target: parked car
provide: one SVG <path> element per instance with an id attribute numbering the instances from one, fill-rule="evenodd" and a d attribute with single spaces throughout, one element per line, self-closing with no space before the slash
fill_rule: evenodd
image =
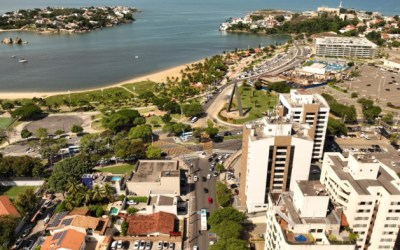
<path id="1" fill-rule="evenodd" d="M 163 241 L 163 248 L 161 249 L 165 250 L 168 250 L 168 242 L 167 241 Z"/>
<path id="2" fill-rule="evenodd" d="M 140 241 L 139 248 L 139 250 L 145 250 L 145 241 Z"/>
<path id="3" fill-rule="evenodd" d="M 22 236 L 23 237 L 24 237 L 28 236 L 31 231 L 33 227 L 34 226 L 29 226 L 23 231 Z"/>
<path id="4" fill-rule="evenodd" d="M 122 240 L 119 240 L 117 244 L 117 248 L 120 249 L 122 248 Z"/>
<path id="5" fill-rule="evenodd" d="M 49 221 L 51 217 L 49 216 L 51 215 L 47 215 L 45 219 L 43 220 L 44 224 L 47 224 Z"/>
<path id="6" fill-rule="evenodd" d="M 174 250 L 175 247 L 175 243 L 170 243 L 169 246 L 169 250 Z"/>
<path id="7" fill-rule="evenodd" d="M 235 195 L 239 195 L 239 190 L 237 189 L 234 190 Z"/>
<path id="8" fill-rule="evenodd" d="M 25 241 L 24 244 L 23 248 L 21 249 L 26 250 L 30 250 L 32 247 L 34 243 L 34 241 L 32 240 L 28 240 L 30 241 Z"/>
<path id="9" fill-rule="evenodd" d="M 145 250 L 151 250 L 152 246 L 152 241 L 147 241 L 146 244 Z"/>
<path id="10" fill-rule="evenodd" d="M 219 176 L 218 175 L 218 172 L 214 172 L 213 175 L 215 177 Z"/>
<path id="11" fill-rule="evenodd" d="M 45 207 L 49 207 L 51 205 L 52 201 L 53 200 L 46 200 L 43 205 Z"/>
<path id="12" fill-rule="evenodd" d="M 113 241 L 111 244 L 111 249 L 113 250 L 117 248 L 117 241 Z"/>
<path id="13" fill-rule="evenodd" d="M 207 179 L 211 179 L 211 174 L 208 174 L 207 177 Z"/>
<path id="14" fill-rule="evenodd" d="M 23 239 L 22 238 L 18 238 L 15 243 L 15 249 L 19 249 L 21 246 L 23 242 Z"/>
<path id="15" fill-rule="evenodd" d="M 158 244 L 157 250 L 162 250 L 162 241 L 159 241 Z M 178 210 L 179 212 L 179 207 Z"/>
<path id="16" fill-rule="evenodd" d="M 128 241 L 123 241 L 122 245 L 123 249 L 129 249 L 130 245 L 130 242 Z"/>
<path id="17" fill-rule="evenodd" d="M 213 203 L 213 199 L 210 197 L 208 197 L 208 203 L 211 204 Z"/>
<path id="18" fill-rule="evenodd" d="M 130 205 L 135 205 L 139 204 L 139 202 L 132 200 L 128 200 L 127 204 Z"/>
<path id="19" fill-rule="evenodd" d="M 198 180 L 198 176 L 196 175 L 194 175 L 193 180 L 195 182 L 199 181 Z"/>
<path id="20" fill-rule="evenodd" d="M 138 240 L 137 239 L 134 243 L 134 250 L 139 250 L 140 241 Z"/>
<path id="21" fill-rule="evenodd" d="M 196 244 L 194 247 L 193 245 L 193 250 L 199 250 L 198 246 Z"/>

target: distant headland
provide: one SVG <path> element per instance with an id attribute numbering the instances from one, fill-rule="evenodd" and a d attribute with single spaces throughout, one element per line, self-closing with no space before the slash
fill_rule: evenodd
<path id="1" fill-rule="evenodd" d="M 130 23 L 134 20 L 133 13 L 137 12 L 137 9 L 129 7 L 120 6 L 110 7 L 104 6 L 102 7 L 63 8 L 55 8 L 49 7 L 42 9 L 37 8 L 33 9 L 21 9 L 16 11 L 8 12 L 0 16 L 0 30 L 6 31 L 9 30 L 23 30 L 32 31 L 40 33 L 82 33 L 105 27 L 110 27 L 124 23 Z"/>

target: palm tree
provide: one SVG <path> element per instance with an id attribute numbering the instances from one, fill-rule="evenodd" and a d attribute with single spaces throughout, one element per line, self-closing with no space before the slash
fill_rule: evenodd
<path id="1" fill-rule="evenodd" d="M 103 199 L 104 197 L 104 190 L 97 184 L 93 186 L 92 193 L 92 200 L 95 201 L 99 201 Z"/>
<path id="2" fill-rule="evenodd" d="M 104 196 L 109 200 L 111 200 L 113 195 L 115 192 L 114 188 L 108 183 L 105 183 L 105 185 L 103 187 Z"/>
<path id="3" fill-rule="evenodd" d="M 63 200 L 65 208 L 70 211 L 71 210 L 75 207 L 74 200 L 72 196 L 68 195 L 69 196 L 65 197 L 64 202 Z"/>
<path id="4" fill-rule="evenodd" d="M 66 190 L 68 194 L 72 196 L 79 192 L 80 189 L 79 184 L 76 180 L 72 179 L 68 179 L 66 186 Z"/>

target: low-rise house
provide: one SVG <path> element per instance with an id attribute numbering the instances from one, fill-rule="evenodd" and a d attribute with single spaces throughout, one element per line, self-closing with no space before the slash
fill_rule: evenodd
<path id="1" fill-rule="evenodd" d="M 68 229 L 57 232 L 53 235 L 47 237 L 40 248 L 42 250 L 52 250 L 56 249 L 71 250 L 84 250 L 86 245 L 85 240 L 85 238 L 86 234 L 72 229 Z"/>
<path id="2" fill-rule="evenodd" d="M 149 215 L 133 215 L 127 217 L 128 226 L 128 230 L 127 234 L 131 236 L 165 236 L 176 235 L 176 217 L 174 214 L 163 212 L 160 212 Z"/>
<path id="3" fill-rule="evenodd" d="M 151 194 L 149 197 L 148 202 L 146 208 L 146 212 L 147 214 L 151 214 L 159 212 L 165 212 L 177 215 L 177 205 L 178 201 L 177 197 L 173 195 L 169 195 Z"/>
<path id="4" fill-rule="evenodd" d="M 181 192 L 180 189 L 180 178 L 181 174 L 179 168 L 179 164 L 177 160 L 139 160 L 136 165 L 135 171 L 132 173 L 131 177 L 127 180 L 126 185 L 129 193 L 134 194 L 140 196 L 147 196 L 152 193 L 165 194 L 172 194 L 176 196 L 179 196 Z"/>
<path id="5" fill-rule="evenodd" d="M 0 196 L 0 216 L 3 215 L 10 215 L 20 217 L 20 215 L 16 208 L 14 206 L 11 202 L 9 198 L 6 196 Z"/>

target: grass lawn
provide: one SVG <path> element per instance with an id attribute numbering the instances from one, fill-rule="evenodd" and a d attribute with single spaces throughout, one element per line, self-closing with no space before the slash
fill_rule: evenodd
<path id="1" fill-rule="evenodd" d="M 238 91 L 241 91 L 241 101 L 244 112 L 248 110 L 248 114 L 247 118 L 235 120 L 235 124 L 242 124 L 249 121 L 263 117 L 265 112 L 273 110 L 278 100 L 278 96 L 274 94 L 271 94 L 263 90 L 256 90 L 250 87 L 245 87 L 241 86 Z M 234 103 L 236 106 L 236 98 L 234 98 Z"/>
<path id="2" fill-rule="evenodd" d="M 142 82 L 137 82 L 121 85 L 132 91 L 133 91 L 133 87 L 135 87 L 134 93 L 135 92 L 137 96 L 138 95 L 142 94 L 144 92 L 149 91 L 153 92 L 154 88 L 157 84 L 156 82 L 150 81 L 140 81 Z"/>
<path id="3" fill-rule="evenodd" d="M 6 187 L 0 187 L 0 195 L 5 195 L 7 196 L 11 199 L 15 199 L 19 193 L 21 193 L 30 188 L 36 189 L 38 187 L 36 186 L 8 186 Z"/>
<path id="4" fill-rule="evenodd" d="M 158 123 L 159 125 L 163 125 L 164 123 L 161 118 L 160 116 L 152 116 L 147 118 L 146 119 L 146 124 L 152 125 L 152 121 L 153 123 L 154 121 Z"/>
<path id="5" fill-rule="evenodd" d="M 129 92 L 125 89 L 120 87 L 114 87 L 110 88 L 107 88 L 102 91 L 103 90 L 96 90 L 77 93 L 72 93 L 70 94 L 72 103 L 77 103 L 80 101 L 84 101 L 91 102 L 100 101 L 104 98 L 105 99 L 111 99 L 115 98 L 121 100 L 121 99 L 125 99 L 132 98 L 133 94 Z M 65 94 L 61 95 L 57 95 L 46 98 L 46 100 L 49 104 L 53 104 L 56 103 L 61 104 L 64 99 L 68 101 L 69 101 L 69 94 Z"/>
<path id="6" fill-rule="evenodd" d="M 13 119 L 10 117 L 1 117 L 0 120 L 0 128 L 6 128 L 11 124 Z"/>
<path id="7" fill-rule="evenodd" d="M 108 172 L 114 174 L 124 174 L 129 172 L 133 170 L 135 166 L 136 165 L 124 164 L 122 165 L 120 165 L 108 167 L 98 168 L 97 170 L 101 172 Z"/>

